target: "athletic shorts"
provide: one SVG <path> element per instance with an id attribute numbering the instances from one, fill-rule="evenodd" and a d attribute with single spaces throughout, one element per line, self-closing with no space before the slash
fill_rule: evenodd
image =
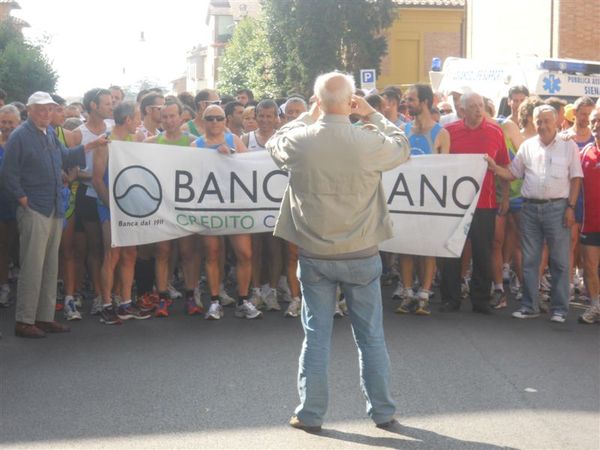
<path id="1" fill-rule="evenodd" d="M 84 231 L 83 223 L 88 222 L 93 222 L 98 223 L 100 222 L 97 209 L 97 199 L 86 195 L 88 186 L 84 184 L 80 184 L 77 190 L 75 207 L 76 227 L 76 231 Z"/>
<path id="2" fill-rule="evenodd" d="M 80 183 L 77 181 L 75 181 L 70 184 L 68 201 L 65 208 L 65 218 L 66 220 L 70 219 L 73 215 L 75 211 L 76 197 L 78 188 Z"/>
<path id="3" fill-rule="evenodd" d="M 580 242 L 582 245 L 600 247 L 600 232 L 593 232 L 591 233 L 581 233 L 580 236 Z"/>
<path id="4" fill-rule="evenodd" d="M 98 200 L 97 205 L 97 212 L 99 217 L 100 223 L 103 223 L 107 221 L 110 221 L 110 210 L 103 204 Z"/>

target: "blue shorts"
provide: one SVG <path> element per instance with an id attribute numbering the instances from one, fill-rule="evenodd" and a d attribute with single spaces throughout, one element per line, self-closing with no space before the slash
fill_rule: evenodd
<path id="1" fill-rule="evenodd" d="M 523 202 L 523 197 L 518 197 L 509 200 L 509 212 L 518 212 L 521 210 Z"/>
<path id="2" fill-rule="evenodd" d="M 98 201 L 97 206 L 98 215 L 100 220 L 100 223 L 103 223 L 107 221 L 110 221 L 110 210 L 105 206 Z"/>

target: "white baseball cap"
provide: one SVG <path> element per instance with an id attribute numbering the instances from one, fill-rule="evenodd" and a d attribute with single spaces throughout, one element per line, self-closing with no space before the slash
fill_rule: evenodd
<path id="1" fill-rule="evenodd" d="M 44 105 L 51 104 L 58 105 L 47 92 L 37 91 L 28 98 L 27 106 L 36 105 Z"/>

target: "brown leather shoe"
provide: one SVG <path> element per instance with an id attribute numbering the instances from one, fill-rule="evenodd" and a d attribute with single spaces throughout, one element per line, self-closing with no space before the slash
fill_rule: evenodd
<path id="1" fill-rule="evenodd" d="M 17 322 L 15 326 L 15 336 L 27 338 L 42 338 L 46 336 L 45 332 L 39 328 L 35 325 L 28 324 L 20 322 Z"/>
<path id="2" fill-rule="evenodd" d="M 70 328 L 55 321 L 49 322 L 42 322 L 36 321 L 35 324 L 37 327 L 47 333 L 58 333 L 69 332 Z"/>

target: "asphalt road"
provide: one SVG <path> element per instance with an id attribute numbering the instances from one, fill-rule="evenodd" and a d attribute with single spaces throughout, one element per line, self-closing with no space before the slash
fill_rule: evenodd
<path id="1" fill-rule="evenodd" d="M 0 448 L 360 448 L 373 447 L 419 449 L 600 449 L 600 327 L 577 325 L 575 309 L 565 324 L 552 324 L 545 318 L 523 322 L 509 317 L 510 308 L 490 317 L 473 314 L 465 303 L 460 313 L 435 314 L 428 318 L 392 314 L 396 302 L 385 298 L 385 328 L 393 369 L 393 390 L 398 406 L 399 426 L 390 431 L 377 430 L 368 419 L 359 385 L 357 357 L 348 318 L 336 320 L 330 374 L 330 406 L 322 434 L 316 435 L 292 429 L 286 424 L 298 401 L 295 385 L 298 355 L 303 334 L 299 320 L 283 318 L 280 313 L 267 313 L 260 322 L 237 319 L 228 307 L 225 318 L 217 323 L 185 316 L 179 303 L 169 318 L 130 322 L 114 327 L 105 326 L 87 314 L 81 322 L 72 323 L 72 332 L 32 341 L 13 337 L 14 307 L 0 311 L 0 328 L 5 336 L 0 341 Z"/>

